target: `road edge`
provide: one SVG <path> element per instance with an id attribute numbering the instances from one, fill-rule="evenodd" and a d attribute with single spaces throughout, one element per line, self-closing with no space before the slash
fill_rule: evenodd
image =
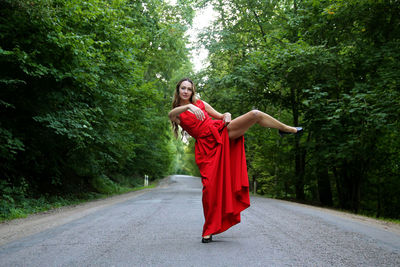
<path id="1" fill-rule="evenodd" d="M 112 196 L 105 198 L 93 200 L 74 205 L 65 206 L 39 213 L 29 215 L 28 217 L 6 221 L 0 223 L 0 246 L 4 245 L 11 242 L 31 235 L 36 234 L 51 228 L 56 227 L 81 218 L 87 215 L 112 205 L 120 203 L 142 195 L 154 189 L 166 187 L 170 184 L 171 180 L 170 175 L 164 178 L 159 180 L 157 186 L 153 188 L 145 188 L 140 190 Z"/>
<path id="2" fill-rule="evenodd" d="M 315 206 L 313 205 L 307 204 L 291 201 L 280 199 L 270 198 L 270 199 L 281 202 L 288 203 L 311 209 L 322 211 L 338 217 L 344 218 L 350 220 L 356 221 L 362 223 L 366 225 L 374 226 L 381 229 L 395 233 L 400 235 L 400 225 L 396 223 L 388 221 L 376 219 L 367 216 L 356 214 L 350 212 L 338 210 L 332 208 Z M 253 195 L 253 197 L 259 197 L 264 198 L 263 196 Z"/>

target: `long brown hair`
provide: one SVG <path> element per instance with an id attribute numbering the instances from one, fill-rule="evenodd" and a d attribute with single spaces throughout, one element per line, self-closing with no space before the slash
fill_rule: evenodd
<path id="1" fill-rule="evenodd" d="M 176 86 L 172 104 L 172 109 L 176 108 L 176 107 L 180 106 L 180 102 L 179 89 L 182 82 L 186 81 L 192 84 L 192 94 L 190 99 L 190 103 L 195 104 L 197 100 L 196 97 L 196 92 L 195 85 L 192 80 L 191 80 L 188 78 L 183 78 L 178 82 Z M 178 133 L 179 127 L 177 123 L 172 121 L 171 121 L 175 137 L 177 138 L 178 137 Z"/>

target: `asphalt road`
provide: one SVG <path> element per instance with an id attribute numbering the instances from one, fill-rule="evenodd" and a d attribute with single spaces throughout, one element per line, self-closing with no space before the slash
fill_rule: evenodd
<path id="1" fill-rule="evenodd" d="M 203 220 L 201 201 L 201 183 L 198 178 L 183 176 L 173 176 L 170 181 L 165 185 L 135 196 L 125 201 L 99 209 L 80 218 L 0 246 L 0 266 L 400 266 L 400 234 L 383 226 L 322 209 L 271 199 L 252 197 L 252 206 L 242 213 L 242 223 L 221 234 L 214 237 L 215 242 L 204 244 L 200 243 Z"/>

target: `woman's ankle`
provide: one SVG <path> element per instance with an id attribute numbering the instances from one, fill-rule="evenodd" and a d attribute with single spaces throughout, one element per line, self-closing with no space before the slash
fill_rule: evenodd
<path id="1" fill-rule="evenodd" d="M 294 127 L 288 126 L 286 126 L 282 129 L 281 130 L 282 132 L 293 133 L 297 133 L 297 129 Z"/>

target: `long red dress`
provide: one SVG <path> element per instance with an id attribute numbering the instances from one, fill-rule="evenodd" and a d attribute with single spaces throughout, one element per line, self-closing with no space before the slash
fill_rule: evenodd
<path id="1" fill-rule="evenodd" d="M 203 229 L 203 236 L 221 233 L 241 221 L 240 212 L 250 206 L 249 190 L 249 186 L 243 136 L 233 140 L 229 139 L 228 132 L 222 120 L 215 120 L 211 119 L 205 110 L 204 103 L 198 99 L 195 105 L 203 110 L 206 118 L 202 121 L 198 120 L 194 114 L 189 111 L 186 111 L 180 114 L 180 126 L 192 136 L 196 139 L 195 148 L 195 158 L 202 177 L 203 191 L 202 199 L 205 221 Z"/>

